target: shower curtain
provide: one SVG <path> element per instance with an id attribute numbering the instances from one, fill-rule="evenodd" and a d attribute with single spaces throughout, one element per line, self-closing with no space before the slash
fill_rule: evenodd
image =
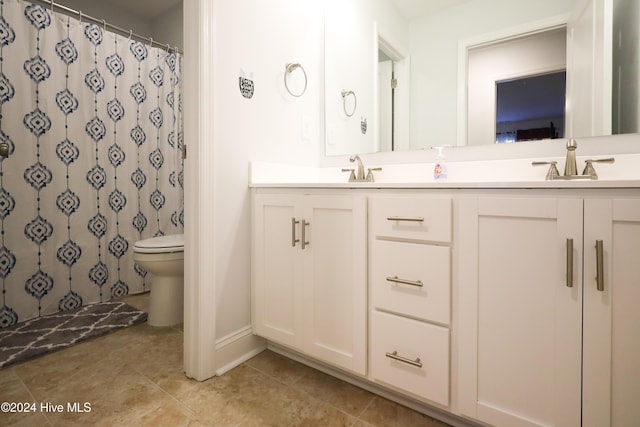
<path id="1" fill-rule="evenodd" d="M 0 328 L 32 318 L 150 289 L 146 273 L 134 264 L 132 250 L 136 240 L 160 235 L 183 233 L 183 182 L 181 97 L 180 86 L 181 56 L 105 31 L 104 26 L 86 23 L 76 18 L 52 12 L 50 8 L 17 0 L 0 0 L 0 143 L 8 144 L 9 156 L 0 160 L 0 283 L 2 290 L 0 305 Z"/>

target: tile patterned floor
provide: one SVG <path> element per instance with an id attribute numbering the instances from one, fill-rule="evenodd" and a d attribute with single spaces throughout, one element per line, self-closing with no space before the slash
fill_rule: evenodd
<path id="1" fill-rule="evenodd" d="M 196 382 L 185 377 L 182 371 L 182 327 L 154 328 L 145 323 L 18 365 L 0 370 L 0 402 L 36 402 L 36 411 L 31 413 L 0 413 L 0 425 L 5 426 L 206 426 L 354 426 L 447 426 L 440 422 L 269 351 L 265 351 L 224 375 L 204 382 Z M 141 309 L 148 309 L 148 295 L 126 297 L 125 302 Z M 77 402 L 81 408 L 86 401 L 90 404 L 90 412 L 67 411 L 67 404 Z M 39 407 L 47 402 L 65 408 L 62 412 L 47 412 Z"/>

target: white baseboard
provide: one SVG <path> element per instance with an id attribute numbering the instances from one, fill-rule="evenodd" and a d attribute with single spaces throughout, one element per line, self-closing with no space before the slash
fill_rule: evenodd
<path id="1" fill-rule="evenodd" d="M 258 336 L 253 335 L 251 326 L 250 325 L 215 341 L 215 352 L 216 368 L 215 375 L 219 376 L 243 363 L 266 349 L 266 341 Z"/>

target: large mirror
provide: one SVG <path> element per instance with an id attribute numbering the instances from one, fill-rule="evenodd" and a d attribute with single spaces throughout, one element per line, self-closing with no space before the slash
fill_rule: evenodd
<path id="1" fill-rule="evenodd" d="M 575 137 L 638 132 L 639 114 L 638 28 L 640 24 L 638 0 L 334 0 L 327 2 L 325 21 L 325 154 L 330 155 L 430 149 L 435 146 L 455 146 L 506 143 L 518 140 L 518 129 L 523 140 L 569 136 Z M 514 111 L 501 110 L 507 103 L 499 98 L 507 87 L 525 89 L 511 94 L 508 103 Z M 565 111 L 557 111 L 564 97 L 558 90 L 566 90 Z M 580 28 L 601 22 L 585 35 Z M 527 93 L 534 95 L 535 100 L 527 99 Z"/>

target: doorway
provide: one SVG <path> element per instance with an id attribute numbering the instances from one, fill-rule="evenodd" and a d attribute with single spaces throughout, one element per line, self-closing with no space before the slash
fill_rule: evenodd
<path id="1" fill-rule="evenodd" d="M 561 75 L 566 69 L 566 55 L 567 36 L 566 25 L 561 26 L 504 39 L 489 42 L 470 49 L 468 53 L 467 90 L 467 145 L 483 145 L 493 142 L 504 142 L 495 137 L 500 131 L 498 125 L 498 88 L 504 83 L 508 83 L 501 88 L 522 86 L 532 84 L 532 78 L 540 83 L 547 83 L 555 80 L 547 78 L 537 78 L 541 76 L 555 75 L 558 80 L 562 79 Z M 531 115 L 545 121 L 554 121 L 554 127 L 559 127 L 560 121 L 564 122 L 564 116 L 561 120 L 557 116 L 541 118 L 539 113 L 534 113 L 535 105 L 527 106 L 522 103 L 519 108 L 523 116 Z M 552 97 L 548 95 L 547 100 L 565 99 L 562 93 L 554 93 Z M 553 88 L 545 89 L 545 93 L 549 93 Z"/>
<path id="2" fill-rule="evenodd" d="M 496 82 L 496 143 L 504 143 L 535 140 L 564 138 L 565 99 L 566 95 L 566 70 L 538 75 L 528 76 Z"/>

